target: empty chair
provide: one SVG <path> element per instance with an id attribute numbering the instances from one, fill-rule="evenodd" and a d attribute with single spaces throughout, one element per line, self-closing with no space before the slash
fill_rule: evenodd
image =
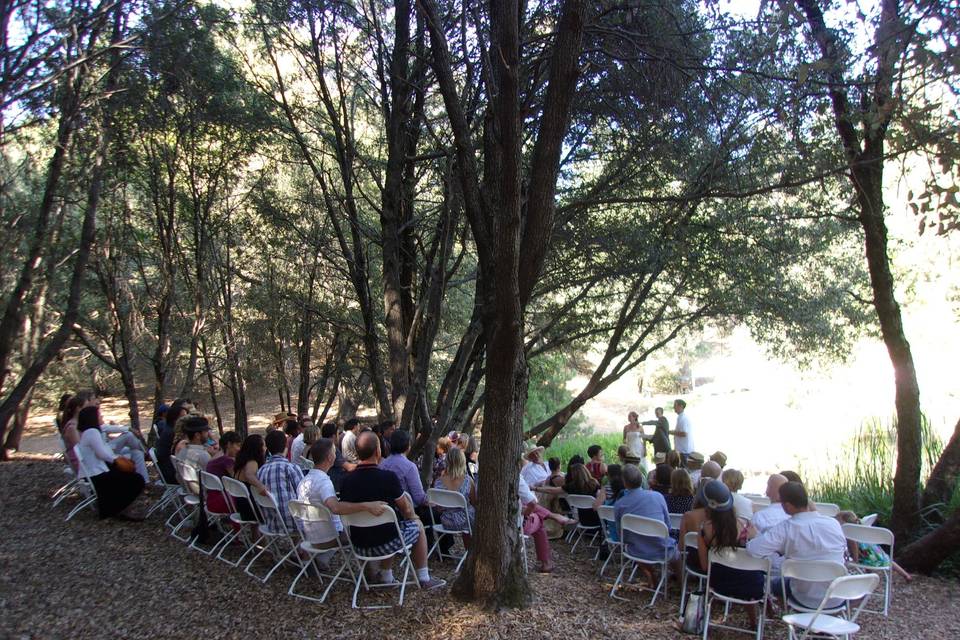
<path id="1" fill-rule="evenodd" d="M 615 593 L 622 582 L 626 569 L 631 568 L 631 577 L 640 564 L 658 566 L 661 572 L 659 581 L 653 590 L 653 595 L 648 606 L 653 606 L 662 590 L 665 596 L 668 588 L 669 563 L 674 549 L 672 543 L 664 546 L 664 551 L 662 556 L 655 558 L 645 558 L 631 554 L 624 538 L 625 533 L 632 533 L 636 535 L 670 540 L 669 530 L 665 522 L 632 514 L 627 514 L 622 517 L 620 525 L 620 538 L 623 543 L 623 564 L 610 593 L 612 598 L 624 599 Z"/>
<path id="2" fill-rule="evenodd" d="M 670 524 L 670 528 L 671 532 L 679 532 L 680 530 L 683 517 L 684 514 L 670 513 L 669 516 Z"/>
<path id="3" fill-rule="evenodd" d="M 264 495 L 255 490 L 252 495 L 260 513 L 265 519 L 258 527 L 259 537 L 254 546 L 265 542 L 247 564 L 244 570 L 247 574 L 265 584 L 276 570 L 285 563 L 289 561 L 299 569 L 302 565 L 297 550 L 297 544 L 293 537 L 292 532 L 288 530 L 285 520 L 274 497 L 269 493 Z M 259 558 L 263 557 L 267 551 L 271 551 L 271 557 L 276 560 L 269 570 L 262 576 L 257 575 L 252 568 Z M 284 554 L 278 558 L 278 554 Z"/>
<path id="4" fill-rule="evenodd" d="M 884 580 L 883 601 L 882 609 L 860 608 L 869 613 L 880 613 L 884 616 L 888 615 L 890 601 L 892 594 L 892 562 L 894 542 L 894 534 L 889 530 L 881 527 L 850 524 L 843 524 L 842 529 L 846 539 L 858 544 L 859 560 L 848 562 L 848 567 L 859 573 L 870 572 L 875 572 L 882 575 Z M 880 564 L 885 558 L 886 564 Z M 867 560 L 869 555 L 873 561 Z M 881 546 L 888 548 L 883 550 Z"/>
<path id="5" fill-rule="evenodd" d="M 809 612 L 816 611 L 818 607 L 810 608 L 788 595 L 787 582 L 792 579 L 801 580 L 807 582 L 819 582 L 829 584 L 837 578 L 847 575 L 847 570 L 844 565 L 830 561 L 785 559 L 781 567 L 781 576 L 783 580 L 781 584 L 781 595 L 785 611 Z M 817 606 L 827 613 L 839 613 L 845 610 L 845 603 L 834 606 L 826 606 L 823 602 Z"/>
<path id="6" fill-rule="evenodd" d="M 770 560 L 766 558 L 757 558 L 750 555 L 745 549 L 738 548 L 734 549 L 725 549 L 721 552 L 710 549 L 708 556 L 707 585 L 705 600 L 703 639 L 707 638 L 711 624 L 710 617 L 713 600 L 718 600 L 726 604 L 753 605 L 757 605 L 757 626 L 755 630 L 727 625 L 721 623 L 713 624 L 714 627 L 732 630 L 753 632 L 758 640 L 762 638 L 765 621 L 765 602 L 770 589 Z M 762 591 L 754 597 L 738 597 L 726 594 L 710 585 L 716 573 L 723 570 L 750 571 L 759 571 L 764 573 Z"/>
<path id="7" fill-rule="evenodd" d="M 373 588 L 393 588 L 400 586 L 398 606 L 402 606 L 407 585 L 413 583 L 421 587 L 414 573 L 411 577 L 412 562 L 410 551 L 414 544 L 401 543 L 398 549 L 387 554 L 374 556 L 360 553 L 354 545 L 351 536 L 350 548 L 354 556 L 359 563 L 359 568 L 354 578 L 355 584 L 352 602 L 352 607 L 370 609 L 389 608 L 389 605 L 359 607 L 358 602 L 358 597 L 361 586 L 366 590 Z M 367 528 L 388 525 L 395 527 L 398 540 L 403 541 L 403 536 L 394 509 L 386 509 L 379 517 L 366 512 L 340 515 L 341 519 L 345 527 L 350 531 L 355 528 Z M 397 571 L 402 570 L 402 577 L 399 581 L 399 586 L 395 583 L 381 584 L 369 584 L 366 579 L 365 572 L 366 566 L 370 563 L 394 558 L 396 556 L 400 557 L 400 564 Z"/>
<path id="8" fill-rule="evenodd" d="M 199 475 L 202 488 L 202 507 L 210 529 L 215 528 L 223 534 L 209 549 L 205 549 L 200 546 L 201 542 L 198 535 L 191 541 L 190 548 L 200 551 L 207 555 L 212 555 L 227 538 L 227 533 L 221 526 L 221 522 L 229 517 L 229 512 L 212 510 L 210 500 L 211 495 L 225 496 L 225 492 L 220 478 L 205 471 L 200 471 Z"/>
<path id="9" fill-rule="evenodd" d="M 790 640 L 798 639 L 796 628 L 802 629 L 803 633 L 799 636 L 799 640 L 804 640 L 811 634 L 848 638 L 858 632 L 860 628 L 856 621 L 864 605 L 879 583 L 879 576 L 875 574 L 839 576 L 829 586 L 820 606 L 816 611 L 784 615 L 783 620 L 788 626 Z M 827 614 L 823 610 L 823 605 L 833 600 L 842 600 L 848 603 L 863 599 L 848 620 Z"/>

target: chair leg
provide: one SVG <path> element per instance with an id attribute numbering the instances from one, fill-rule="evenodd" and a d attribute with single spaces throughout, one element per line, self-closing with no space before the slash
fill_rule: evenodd
<path id="1" fill-rule="evenodd" d="M 628 564 L 636 564 L 631 561 L 624 561 L 621 567 L 621 569 L 613 586 L 610 593 L 610 597 L 622 600 L 628 600 L 625 598 L 616 594 L 616 593 L 622 581 L 624 572 L 626 571 Z M 635 565 L 634 568 L 635 571 Z"/>
<path id="2" fill-rule="evenodd" d="M 707 640 L 709 628 L 712 601 L 710 597 L 709 587 L 704 597 L 705 597 L 704 612 L 703 629 L 702 640 Z"/>

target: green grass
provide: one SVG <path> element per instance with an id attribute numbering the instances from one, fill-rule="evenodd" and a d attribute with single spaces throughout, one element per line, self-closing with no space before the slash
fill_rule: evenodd
<path id="1" fill-rule="evenodd" d="M 561 462 L 561 469 L 565 471 L 568 461 L 575 455 L 581 455 L 587 461 L 587 448 L 595 443 L 603 448 L 605 455 L 605 460 L 608 464 L 617 462 L 617 449 L 622 443 L 622 435 L 615 433 L 580 433 L 567 438 L 556 439 L 546 451 L 545 460 L 556 456 Z"/>

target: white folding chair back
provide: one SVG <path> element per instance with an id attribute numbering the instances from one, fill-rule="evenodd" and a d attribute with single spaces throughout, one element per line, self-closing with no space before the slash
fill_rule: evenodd
<path id="1" fill-rule="evenodd" d="M 178 513 L 182 516 L 175 526 L 171 524 L 176 512 L 166 522 L 172 526 L 171 536 L 183 542 L 192 543 L 192 533 L 184 537 L 178 533 L 183 527 L 191 525 L 195 516 L 201 507 L 199 478 L 196 468 L 189 464 L 183 462 L 175 457 L 170 458 L 174 465 L 180 484 L 178 495 L 184 507 Z"/>
<path id="2" fill-rule="evenodd" d="M 818 513 L 828 517 L 835 517 L 839 513 L 840 509 L 838 505 L 833 503 L 815 502 L 815 506 Z"/>
<path id="3" fill-rule="evenodd" d="M 592 496 L 572 494 L 567 494 L 565 498 L 576 517 L 577 523 L 569 538 L 572 543 L 571 554 L 575 552 L 576 548 L 583 537 L 585 533 L 592 533 L 588 546 L 594 542 L 601 529 L 601 525 L 585 525 L 581 522 L 580 515 L 580 510 L 593 511 L 595 500 Z"/>
<path id="4" fill-rule="evenodd" d="M 393 525 L 396 531 L 397 537 L 401 542 L 398 549 L 385 555 L 368 555 L 358 550 L 350 536 L 350 549 L 360 565 L 355 577 L 355 585 L 352 603 L 353 608 L 379 609 L 389 607 L 389 605 L 359 607 L 357 603 L 359 591 L 362 585 L 366 590 L 379 587 L 392 588 L 396 584 L 372 585 L 366 582 L 365 569 L 368 563 L 400 556 L 402 560 L 400 566 L 403 570 L 403 576 L 400 582 L 400 589 L 398 606 L 402 606 L 407 585 L 413 582 L 419 587 L 419 582 L 413 574 L 413 581 L 409 580 L 413 564 L 409 552 L 413 545 L 404 543 L 401 530 L 394 509 L 388 508 L 381 515 L 377 516 L 365 511 L 352 514 L 345 514 L 340 517 L 343 523 L 351 533 L 354 528 L 366 528 L 383 525 Z"/>
<path id="5" fill-rule="evenodd" d="M 811 612 L 817 609 L 807 607 L 787 595 L 787 580 L 794 579 L 808 582 L 831 583 L 837 578 L 847 576 L 847 568 L 842 564 L 830 561 L 785 559 L 781 566 L 782 585 L 780 594 L 785 608 L 785 613 L 792 611 Z M 845 610 L 846 604 L 822 609 L 829 613 L 838 613 Z"/>
<path id="6" fill-rule="evenodd" d="M 455 571 L 459 571 L 468 554 L 466 550 L 460 557 L 450 554 L 444 554 L 440 546 L 441 539 L 445 536 L 462 535 L 472 535 L 472 527 L 470 522 L 468 504 L 466 499 L 460 492 L 430 487 L 427 491 L 427 498 L 430 505 L 445 509 L 454 509 L 462 511 L 466 517 L 466 526 L 462 529 L 447 528 L 442 521 L 438 523 L 431 508 L 430 513 L 431 526 L 435 535 L 433 547 L 428 551 L 428 557 L 436 551 L 441 561 L 446 557 L 459 560 Z"/>
<path id="7" fill-rule="evenodd" d="M 710 626 L 718 628 L 755 633 L 757 640 L 762 639 L 765 620 L 765 602 L 770 590 L 770 558 L 757 558 L 749 554 L 744 548 L 726 549 L 719 553 L 714 550 L 710 550 L 708 556 L 707 587 L 706 591 L 703 636 L 704 640 L 708 637 Z M 746 600 L 727 596 L 717 592 L 710 586 L 713 569 L 719 564 L 729 568 L 742 571 L 762 571 L 764 575 L 762 592 L 759 598 Z M 755 630 L 715 623 L 711 625 L 711 607 L 714 599 L 722 601 L 726 604 L 758 604 L 757 626 Z"/>
<path id="8" fill-rule="evenodd" d="M 660 567 L 661 573 L 660 579 L 654 589 L 641 589 L 653 591 L 653 595 L 648 606 L 652 608 L 661 592 L 666 596 L 668 588 L 669 564 L 672 557 L 673 546 L 668 527 L 663 521 L 631 514 L 626 514 L 621 518 L 620 527 L 620 538 L 623 544 L 623 552 L 624 562 L 620 572 L 610 592 L 610 596 L 619 599 L 626 599 L 615 594 L 623 580 L 624 574 L 628 567 L 632 568 L 631 577 L 640 564 L 655 565 Z M 630 554 L 627 538 L 627 533 L 648 537 L 662 539 L 664 543 L 664 556 L 657 558 L 643 558 Z"/>
<path id="9" fill-rule="evenodd" d="M 608 554 L 599 571 L 599 576 L 603 575 L 608 564 L 615 555 L 619 556 L 619 561 L 622 565 L 623 560 L 622 553 L 622 544 L 611 535 L 611 531 L 616 532 L 616 524 L 614 508 L 612 505 L 602 505 L 597 508 L 597 512 L 603 527 L 604 540 L 607 546 Z"/>
<path id="10" fill-rule="evenodd" d="M 238 566 L 252 550 L 254 541 L 249 535 L 250 530 L 258 526 L 260 521 L 244 519 L 238 508 L 238 500 L 243 499 L 253 510 L 253 500 L 247 485 L 229 476 L 224 476 L 221 481 L 224 488 L 225 496 L 232 512 L 229 517 L 231 524 L 231 530 L 217 554 L 217 558 L 234 567 Z M 223 557 L 224 552 L 234 540 L 240 540 L 245 549 L 236 561 L 231 561 Z"/>
<path id="11" fill-rule="evenodd" d="M 199 537 L 194 537 L 190 544 L 189 548 L 200 551 L 206 555 L 212 555 L 221 545 L 229 541 L 228 532 L 221 528 L 222 521 L 230 516 L 230 512 L 214 511 L 210 508 L 209 499 L 211 495 L 219 494 L 227 503 L 227 496 L 220 478 L 205 471 L 199 471 L 199 480 L 203 490 L 201 494 L 204 512 L 210 527 L 216 527 L 223 535 L 208 549 L 201 548 Z"/>
<path id="12" fill-rule="evenodd" d="M 681 527 L 683 516 L 685 514 L 671 513 L 669 514 L 670 526 L 671 531 L 679 531 Z"/>
<path id="13" fill-rule="evenodd" d="M 302 539 L 299 550 L 308 557 L 302 563 L 302 568 L 292 582 L 288 590 L 288 595 L 311 601 L 323 603 L 338 579 L 352 585 L 354 576 L 353 568 L 350 555 L 340 542 L 339 535 L 332 514 L 326 506 L 293 500 L 288 503 L 288 508 Z M 296 586 L 300 579 L 312 568 L 317 576 L 322 587 L 325 578 L 330 581 L 320 598 L 315 597 L 296 591 Z M 328 567 L 335 556 L 340 556 L 341 562 L 338 572 L 331 574 L 326 572 L 314 561 L 316 557 L 322 555 L 330 556 L 323 566 Z M 344 570 L 349 570 L 351 578 L 342 577 Z"/>
<path id="14" fill-rule="evenodd" d="M 69 521 L 72 517 L 87 507 L 91 507 L 96 510 L 98 508 L 97 503 L 97 496 L 95 487 L 85 466 L 80 447 L 75 445 L 74 450 L 78 464 L 77 483 L 77 488 L 82 498 L 65 517 L 65 521 Z"/>
<path id="15" fill-rule="evenodd" d="M 846 539 L 858 543 L 890 547 L 884 552 L 890 560 L 893 556 L 894 548 L 894 535 L 890 530 L 881 527 L 850 524 L 843 524 L 842 529 Z M 858 573 L 869 572 L 882 574 L 884 579 L 884 588 L 882 593 L 883 601 L 882 609 L 861 608 L 866 613 L 879 613 L 887 617 L 892 596 L 892 560 L 884 566 L 869 565 L 856 562 L 848 562 L 848 566 Z"/>
<path id="16" fill-rule="evenodd" d="M 865 604 L 878 585 L 880 578 L 875 574 L 862 574 L 838 577 L 831 582 L 819 607 L 814 612 L 796 613 L 783 616 L 783 621 L 788 625 L 789 637 L 793 640 L 797 638 L 796 631 L 798 627 L 803 630 L 800 640 L 804 640 L 811 634 L 848 638 L 858 632 L 860 628 L 856 621 Z M 860 604 L 848 620 L 824 613 L 825 604 L 832 600 L 842 600 L 848 603 L 860 600 Z"/>
<path id="17" fill-rule="evenodd" d="M 698 585 L 697 590 L 702 589 L 703 583 L 707 578 L 707 574 L 698 572 L 691 569 L 687 560 L 688 554 L 699 554 L 698 546 L 699 544 L 699 534 L 695 531 L 690 531 L 685 534 L 684 538 L 681 542 L 681 546 L 683 564 L 681 569 L 682 573 L 681 595 L 680 602 L 680 616 L 682 617 L 686 606 L 687 588 L 689 578 L 696 578 Z"/>
<path id="18" fill-rule="evenodd" d="M 876 522 L 878 518 L 878 514 L 874 513 L 864 516 L 861 520 L 861 525 L 866 526 L 873 526 Z"/>

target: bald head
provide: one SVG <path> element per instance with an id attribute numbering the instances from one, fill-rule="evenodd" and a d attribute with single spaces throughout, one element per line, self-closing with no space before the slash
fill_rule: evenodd
<path id="1" fill-rule="evenodd" d="M 701 470 L 701 478 L 706 478 L 719 479 L 722 472 L 720 465 L 716 462 L 712 460 L 708 460 L 703 466 Z"/>
<path id="2" fill-rule="evenodd" d="M 356 443 L 356 450 L 358 459 L 362 462 L 375 461 L 379 458 L 380 452 L 380 443 L 378 435 L 372 431 L 365 431 L 358 436 Z"/>
<path id="3" fill-rule="evenodd" d="M 784 476 L 780 474 L 772 474 L 768 480 L 766 492 L 766 496 L 770 499 L 772 503 L 780 502 L 780 494 L 779 496 L 780 487 L 788 482 L 788 479 Z"/>

